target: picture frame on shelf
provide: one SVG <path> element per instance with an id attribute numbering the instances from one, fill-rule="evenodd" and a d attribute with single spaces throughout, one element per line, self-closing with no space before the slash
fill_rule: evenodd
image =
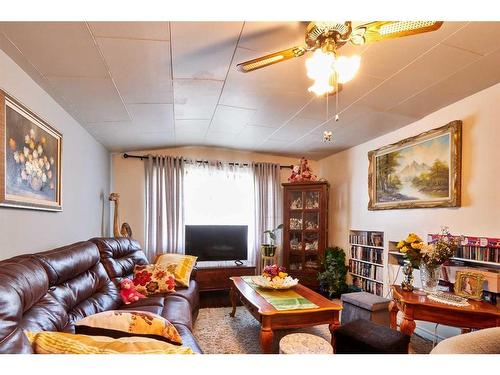
<path id="1" fill-rule="evenodd" d="M 0 89 L 0 206 L 51 211 L 62 211 L 62 134 L 6 92 Z"/>
<path id="2" fill-rule="evenodd" d="M 481 300 L 483 289 L 484 275 L 479 273 L 468 271 L 457 271 L 456 276 L 454 287 L 454 292 L 458 295 L 467 298 L 477 300 Z"/>
<path id="3" fill-rule="evenodd" d="M 369 163 L 369 174 L 368 178 L 369 198 L 368 210 L 375 210 L 421 208 L 446 207 L 459 207 L 461 203 L 461 165 L 462 121 L 456 120 L 443 126 L 377 149 L 368 153 Z"/>
<path id="4" fill-rule="evenodd" d="M 372 246 L 381 247 L 383 246 L 383 236 L 379 233 L 371 233 L 370 236 L 370 238 Z"/>

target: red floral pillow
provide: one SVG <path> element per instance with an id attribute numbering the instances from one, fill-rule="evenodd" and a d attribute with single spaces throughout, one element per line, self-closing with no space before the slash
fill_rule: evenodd
<path id="1" fill-rule="evenodd" d="M 136 265 L 134 269 L 134 277 L 133 282 L 138 292 L 147 295 L 162 293 L 168 293 L 175 292 L 175 276 L 169 271 L 168 266 L 154 264 L 152 265 Z"/>

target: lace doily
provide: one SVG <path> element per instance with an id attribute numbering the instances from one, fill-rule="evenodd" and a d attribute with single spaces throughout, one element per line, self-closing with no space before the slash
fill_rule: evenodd
<path id="1" fill-rule="evenodd" d="M 470 305 L 465 298 L 453 294 L 441 292 L 435 292 L 437 293 L 427 295 L 427 298 L 433 301 L 458 307 L 463 307 L 468 306 Z"/>

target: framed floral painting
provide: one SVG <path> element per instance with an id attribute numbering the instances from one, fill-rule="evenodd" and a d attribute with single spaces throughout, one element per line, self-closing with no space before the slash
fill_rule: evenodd
<path id="1" fill-rule="evenodd" d="M 369 152 L 369 199 L 368 210 L 439 207 L 459 207 L 461 203 L 461 133 L 462 121 L 456 120 L 444 126 Z"/>
<path id="2" fill-rule="evenodd" d="M 56 211 L 62 211 L 61 192 L 61 164 L 62 134 L 52 127 L 31 111 L 4 91 L 0 90 L 0 206 Z"/>

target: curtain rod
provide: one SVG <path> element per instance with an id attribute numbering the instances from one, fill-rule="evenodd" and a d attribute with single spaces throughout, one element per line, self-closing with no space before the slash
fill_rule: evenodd
<path id="1" fill-rule="evenodd" d="M 148 155 L 132 155 L 125 153 L 123 155 L 124 158 L 137 158 L 142 160 L 148 158 Z M 280 169 L 293 169 L 293 165 L 280 165 Z M 201 160 L 196 160 L 196 162 L 201 163 L 205 163 L 209 161 Z M 230 162 L 229 165 L 240 165 L 240 164 L 238 163 L 234 163 Z M 247 166 L 249 165 L 245 163 L 246 164 L 242 164 L 241 165 L 245 166 Z M 184 161 L 187 161 L 187 159 L 184 159 Z"/>

